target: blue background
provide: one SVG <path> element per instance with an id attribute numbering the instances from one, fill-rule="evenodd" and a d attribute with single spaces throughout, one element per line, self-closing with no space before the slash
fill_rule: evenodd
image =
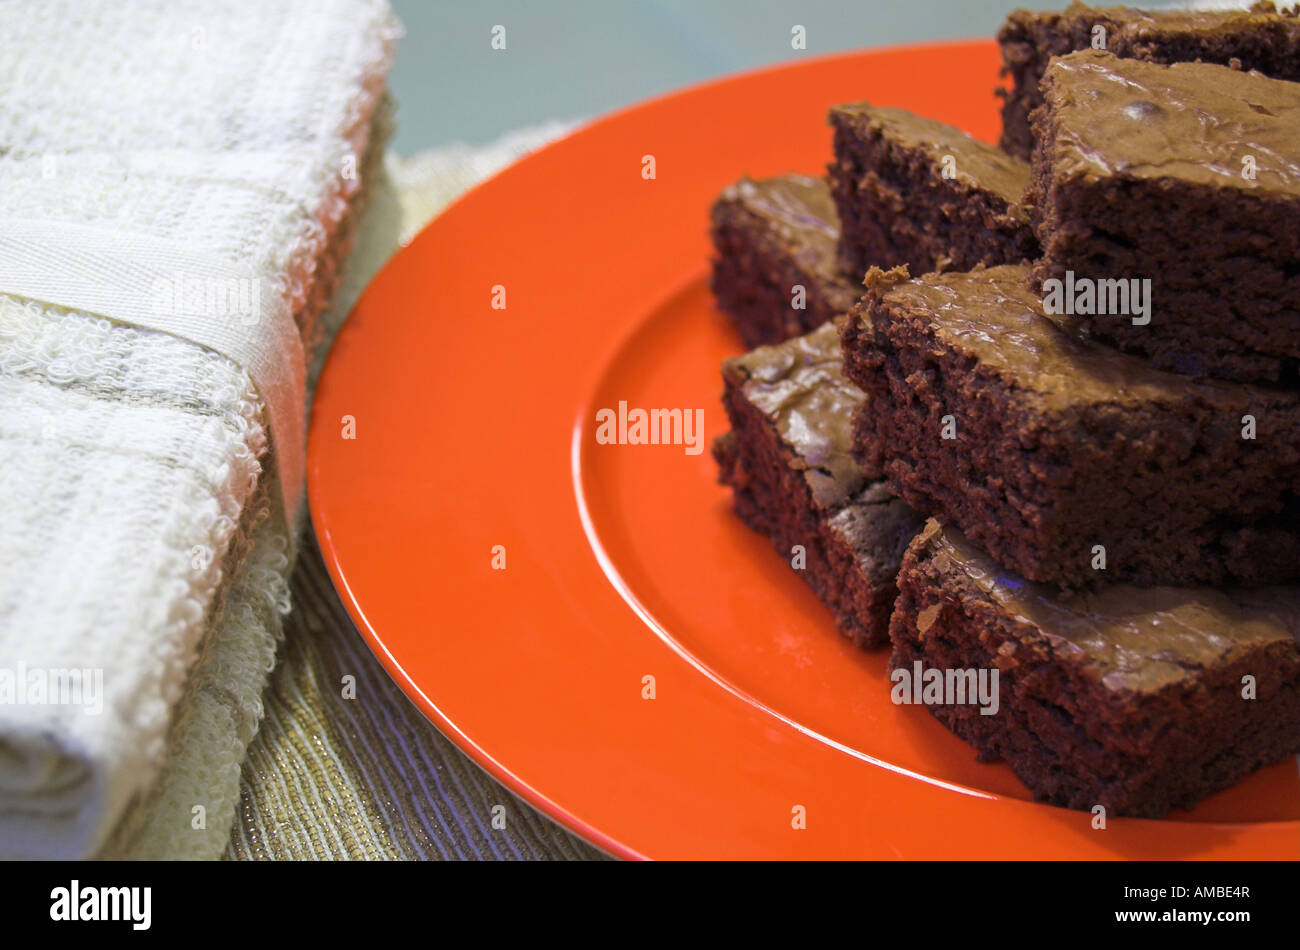
<path id="1" fill-rule="evenodd" d="M 588 118 L 684 85 L 785 60 L 859 48 L 977 36 L 992 37 L 1015 2 L 997 0 L 594 0 L 391 0 L 407 29 L 390 83 L 399 102 L 397 152 L 404 154 L 451 142 L 486 143 L 509 130 L 555 118 Z M 791 48 L 791 29 L 796 23 L 806 27 L 807 51 Z M 494 51 L 490 44 L 493 25 L 506 27 L 506 50 Z M 1036 9 L 1064 8 L 1065 2 L 1023 3 Z"/>

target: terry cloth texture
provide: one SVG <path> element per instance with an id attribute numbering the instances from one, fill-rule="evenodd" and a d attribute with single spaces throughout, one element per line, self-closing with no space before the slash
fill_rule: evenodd
<path id="1" fill-rule="evenodd" d="M 309 527 L 292 580 L 293 611 L 285 620 L 285 645 L 263 701 L 265 716 L 244 764 L 239 810 L 226 856 L 232 859 L 570 859 L 602 857 L 600 852 L 533 810 L 485 773 L 436 730 L 404 696 L 359 637 L 330 582 Z M 389 157 L 376 186 L 336 307 L 324 320 L 331 332 L 369 279 L 392 254 L 459 193 L 528 152 L 573 128 L 571 123 L 557 122 L 516 132 L 487 147 L 449 146 L 407 158 Z M 343 676 L 355 676 L 355 699 L 343 698 Z"/>
<path id="2" fill-rule="evenodd" d="M 290 532 L 275 503 L 275 435 L 268 430 L 266 407 L 247 372 L 224 356 L 184 339 L 41 301 L 0 293 L 0 641 L 0 691 L 7 671 L 25 671 L 18 695 L 0 705 L 0 857 L 213 857 L 226 845 L 235 810 L 239 764 L 257 723 L 288 595 Z M 370 148 L 399 29 L 384 0 L 222 0 L 184 4 L 169 0 L 58 0 L 37 4 L 6 4 L 0 36 L 0 221 L 36 220 L 142 236 L 228 264 L 289 311 L 309 346 L 335 286 L 364 192 L 359 168 Z"/>

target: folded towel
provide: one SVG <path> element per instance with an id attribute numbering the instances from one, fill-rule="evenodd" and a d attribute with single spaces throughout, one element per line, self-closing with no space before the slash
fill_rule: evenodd
<path id="1" fill-rule="evenodd" d="M 266 631 L 279 625 L 268 616 L 286 610 L 291 527 L 280 501 L 278 477 L 301 461 L 276 454 L 301 436 L 270 416 L 254 369 L 183 337 L 120 323 L 123 314 L 70 309 L 52 292 L 30 300 L 0 283 L 0 594 L 0 857 L 198 854 L 194 841 L 226 838 L 240 759 L 260 713 L 259 693 L 273 659 L 275 642 L 223 642 L 208 635 L 236 613 L 262 613 Z M 0 236 L 97 234 L 88 244 L 127 254 L 151 245 L 228 269 L 237 284 L 207 277 L 199 292 L 230 294 L 209 311 L 213 321 L 249 318 L 248 334 L 263 332 L 255 315 L 283 308 L 309 343 L 335 284 L 398 29 L 384 0 L 232 0 L 186 4 L 165 0 L 59 0 L 6 6 L 0 51 Z M 193 294 L 186 273 L 156 289 Z M 271 351 L 273 369 L 294 356 Z"/>

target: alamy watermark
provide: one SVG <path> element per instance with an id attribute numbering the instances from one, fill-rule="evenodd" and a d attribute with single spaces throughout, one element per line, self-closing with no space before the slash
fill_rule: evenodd
<path id="1" fill-rule="evenodd" d="M 135 931 L 149 930 L 151 926 L 152 890 L 150 886 L 98 886 L 82 885 L 78 879 L 73 879 L 67 887 L 56 887 L 50 891 L 50 920 L 58 922 L 94 921 L 112 921 L 129 922 Z"/>
<path id="2" fill-rule="evenodd" d="M 159 277 L 152 284 L 152 308 L 158 314 L 187 313 L 238 321 L 241 325 L 250 326 L 258 323 L 261 318 L 261 281 L 256 278 L 229 277 L 225 278 L 193 277 L 178 273 L 170 277 Z"/>
<path id="3" fill-rule="evenodd" d="M 995 668 L 925 668 L 921 660 L 916 660 L 911 670 L 901 666 L 891 671 L 890 680 L 895 684 L 891 690 L 891 700 L 896 704 L 910 704 L 934 706 L 978 705 L 981 715 L 995 715 L 999 708 L 999 671 Z"/>
<path id="4" fill-rule="evenodd" d="M 597 444 L 642 445 L 683 445 L 686 455 L 700 455 L 704 446 L 704 409 L 657 409 L 629 408 L 627 400 L 620 400 L 617 409 L 603 408 L 596 412 L 597 427 L 595 435 Z"/>
<path id="5" fill-rule="evenodd" d="M 100 715 L 103 710 L 103 668 L 58 668 L 30 667 L 21 660 L 13 667 L 0 667 L 0 705 L 64 705 L 81 706 L 87 715 Z"/>
<path id="6" fill-rule="evenodd" d="M 1105 279 L 1077 278 L 1072 270 L 1066 270 L 1065 279 L 1051 278 L 1043 282 L 1043 305 L 1047 314 L 1082 315 L 1118 315 L 1131 316 L 1133 326 L 1149 325 L 1151 310 L 1151 278 Z"/>

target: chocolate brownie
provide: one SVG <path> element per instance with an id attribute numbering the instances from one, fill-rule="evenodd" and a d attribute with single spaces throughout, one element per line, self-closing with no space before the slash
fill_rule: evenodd
<path id="1" fill-rule="evenodd" d="M 1079 585 L 1123 580 L 1143 584 L 1268 584 L 1300 579 L 1300 391 L 1217 381 L 1199 381 L 1154 369 L 1145 360 L 1067 333 L 1044 315 L 1023 266 L 1002 266 L 963 274 L 949 273 L 908 280 L 905 269 L 868 272 L 865 295 L 843 325 L 845 375 L 863 389 L 868 410 L 855 414 L 854 451 L 869 478 L 883 478 L 912 506 L 959 528 L 1004 566 L 1034 581 Z"/>
<path id="2" fill-rule="evenodd" d="M 1094 8 L 1075 2 L 1062 12 L 1014 11 L 997 33 L 1003 56 L 1003 75 L 1012 77 L 1012 88 L 1005 93 L 1001 146 L 1010 153 L 1028 159 L 1034 143 L 1028 116 L 1041 104 L 1040 81 L 1051 58 L 1087 48 L 1103 48 L 1118 56 L 1165 64 L 1197 61 L 1238 66 L 1281 79 L 1300 80 L 1300 6 L 1280 11 L 1270 2 L 1257 3 L 1251 11 L 1145 11 L 1122 7 Z"/>
<path id="3" fill-rule="evenodd" d="M 1300 374 L 1300 104 L 1300 85 L 1210 64 L 1157 65 L 1089 50 L 1051 61 L 1043 81 L 1044 105 L 1035 114 L 1036 145 L 1029 202 L 1043 254 L 1031 274 L 1049 309 L 1063 321 L 1127 350 L 1147 355 L 1155 366 L 1190 375 L 1264 382 L 1295 382 Z"/>
<path id="4" fill-rule="evenodd" d="M 896 108 L 876 107 L 864 102 L 833 107 L 828 115 L 834 130 L 834 157 L 828 175 L 841 222 L 840 263 L 843 269 L 860 276 L 869 266 L 907 264 L 915 274 L 944 269 L 967 270 L 978 264 L 1012 263 L 1038 256 L 1037 244 L 1020 200 L 1029 180 L 1028 164 L 951 126 Z"/>
<path id="5" fill-rule="evenodd" d="M 779 553 L 794 565 L 801 544 L 805 562 L 797 572 L 831 610 L 841 631 L 862 647 L 887 643 L 889 618 L 895 595 L 895 579 L 904 549 L 921 525 L 921 518 L 880 483 L 868 480 L 849 454 L 851 412 L 862 402 L 862 393 L 842 376 L 837 327 L 828 323 L 812 333 L 775 346 L 762 347 L 723 363 L 724 402 L 733 430 L 716 440 L 713 452 L 720 466 L 720 481 L 732 487 L 735 511 L 747 524 L 770 539 Z"/>
<path id="6" fill-rule="evenodd" d="M 840 224 L 825 181 L 796 174 L 761 180 L 744 179 L 725 190 L 713 205 L 711 234 L 715 248 L 711 286 L 721 309 L 731 317 L 747 347 L 779 342 L 813 329 L 846 312 L 860 295 L 860 281 L 851 280 L 838 266 L 836 252 Z"/>
<path id="7" fill-rule="evenodd" d="M 1096 593 L 1063 593 L 1007 574 L 956 530 L 930 520 L 907 551 L 898 582 L 900 591 L 891 625 L 892 667 L 898 683 L 930 670 L 953 671 L 997 671 L 996 710 L 989 714 L 956 691 L 927 706 L 933 715 L 985 757 L 1003 758 L 1040 801 L 1081 810 L 1103 805 L 1111 815 L 1158 817 L 1224 789 L 1261 767 L 1300 751 L 1300 590 L 1293 588 L 1226 589 L 1110 586 Z"/>

